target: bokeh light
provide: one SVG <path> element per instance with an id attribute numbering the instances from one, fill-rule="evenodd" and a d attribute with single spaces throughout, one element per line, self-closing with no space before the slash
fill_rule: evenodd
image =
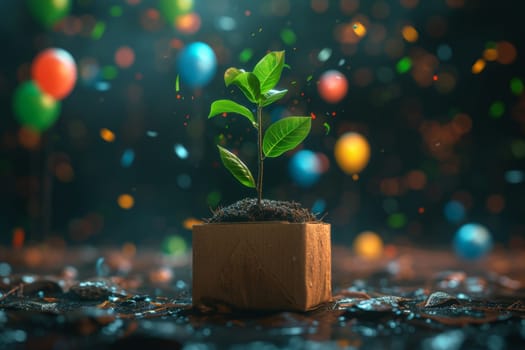
<path id="1" fill-rule="evenodd" d="M 290 176 L 295 183 L 302 187 L 309 187 L 315 184 L 319 180 L 322 170 L 321 162 L 316 154 L 309 150 L 300 150 L 291 157 L 288 168 Z"/>
<path id="2" fill-rule="evenodd" d="M 458 223 L 462 222 L 465 218 L 466 214 L 466 211 L 464 206 L 460 201 L 452 200 L 448 202 L 447 202 L 444 207 L 444 215 L 447 221 L 451 223 Z"/>
<path id="3" fill-rule="evenodd" d="M 175 23 L 175 19 L 179 16 L 184 15 L 192 11 L 194 4 L 194 0 L 160 0 L 159 7 L 160 11 L 168 23 L 173 24 Z"/>
<path id="4" fill-rule="evenodd" d="M 172 256 L 176 256 L 181 255 L 186 253 L 188 246 L 184 238 L 179 235 L 168 235 L 164 240 L 162 244 L 162 251 L 166 254 Z"/>
<path id="5" fill-rule="evenodd" d="M 201 25 L 201 20 L 200 16 L 196 13 L 190 13 L 178 16 L 175 20 L 175 26 L 178 31 L 182 33 L 190 35 L 190 34 L 194 34 L 200 29 Z"/>
<path id="6" fill-rule="evenodd" d="M 357 256 L 367 259 L 376 259 L 382 256 L 384 247 L 382 238 L 377 233 L 370 231 L 364 231 L 357 235 L 353 242 L 353 249 Z"/>
<path id="7" fill-rule="evenodd" d="M 334 154 L 336 161 L 339 166 L 345 173 L 350 175 L 360 173 L 368 164 L 370 157 L 370 147 L 368 142 L 361 134 L 352 132 L 342 135 L 336 142 L 334 149 Z"/>
<path id="8" fill-rule="evenodd" d="M 510 64 L 514 62 L 516 60 L 517 56 L 517 51 L 515 47 L 511 42 L 505 41 L 501 41 L 496 44 L 497 55 L 497 61 L 502 64 Z"/>
<path id="9" fill-rule="evenodd" d="M 134 50 L 127 46 L 123 46 L 119 48 L 118 48 L 116 52 L 115 53 L 115 63 L 121 68 L 128 68 L 133 65 L 133 64 L 135 60 L 135 55 Z"/>
<path id="10" fill-rule="evenodd" d="M 120 208 L 121 207 L 123 209 L 131 209 L 134 205 L 135 201 L 133 196 L 129 194 L 122 194 L 118 196 L 117 202 Z"/>
<path id="11" fill-rule="evenodd" d="M 404 39 L 408 42 L 413 43 L 417 41 L 419 36 L 419 35 L 418 31 L 412 26 L 408 25 L 402 28 L 402 35 Z"/>
<path id="12" fill-rule="evenodd" d="M 39 240 L 37 223 L 51 207 L 49 234 L 63 236 L 65 242 L 106 241 L 135 242 L 160 240 L 175 227 L 188 235 L 186 218 L 202 218 L 242 197 L 255 195 L 247 189 L 228 187 L 215 152 L 209 152 L 214 140 L 237 152 L 256 176 L 256 130 L 241 122 L 238 115 L 206 120 L 210 102 L 223 97 L 244 104 L 244 95 L 236 88 L 225 87 L 222 72 L 232 66 L 251 70 L 266 51 L 286 50 L 286 65 L 276 89 L 289 90 L 275 105 L 264 107 L 262 118 L 266 125 L 287 116 L 312 116 L 311 135 L 297 148 L 265 166 L 265 198 L 294 200 L 313 210 L 332 224 L 334 238 L 373 221 L 397 242 L 446 241 L 444 230 L 457 228 L 469 220 L 486 218 L 502 247 L 510 246 L 507 241 L 522 231 L 520 187 L 525 183 L 525 171 L 521 165 L 525 157 L 525 91 L 518 11 L 504 11 L 492 1 L 481 7 L 464 0 L 424 1 L 309 0 L 298 6 L 293 0 L 235 3 L 226 1 L 158 0 L 152 1 L 130 0 L 100 4 L 91 0 L 55 2 L 51 0 L 14 2 L 3 13 L 8 42 L 0 83 L 4 106 L 1 140 L 4 152 L 0 160 L 0 174 L 4 180 L 5 214 L 0 225 L 7 233 L 24 224 L 28 241 Z M 31 73 L 41 54 L 58 47 L 67 53 L 71 73 L 76 65 L 78 80 L 70 91 L 50 95 Z M 98 215 L 109 227 L 123 226 L 98 237 L 88 214 Z M 129 213 L 114 200 L 125 191 L 137 202 Z M 69 64 L 55 63 L 40 71 L 62 84 L 55 73 Z M 152 234 L 121 238 L 130 226 Z M 51 198 L 47 200 L 44 175 L 52 180 Z M 358 133 L 357 141 L 350 141 L 349 133 Z M 206 50 L 193 48 L 199 42 Z M 255 105 L 245 104 L 255 114 Z"/>

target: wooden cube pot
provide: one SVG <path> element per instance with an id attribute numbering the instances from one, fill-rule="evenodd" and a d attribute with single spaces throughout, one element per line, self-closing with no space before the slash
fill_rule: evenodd
<path id="1" fill-rule="evenodd" d="M 242 310 L 276 310 L 307 311 L 331 300 L 331 252 L 330 225 L 325 223 L 251 222 L 241 223 L 214 223 L 194 226 L 192 234 L 193 244 L 193 275 L 192 296 L 194 305 L 218 302 L 225 303 Z"/>

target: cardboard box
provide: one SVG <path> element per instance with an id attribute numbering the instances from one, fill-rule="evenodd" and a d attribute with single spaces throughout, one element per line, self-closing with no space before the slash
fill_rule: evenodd
<path id="1" fill-rule="evenodd" d="M 325 223 L 251 222 L 244 223 L 216 223 L 193 226 L 193 284 L 192 293 L 194 305 L 212 302 L 220 302 L 228 304 L 238 309 L 251 310 L 287 310 L 306 311 L 331 300 L 331 252 L 330 225 Z"/>

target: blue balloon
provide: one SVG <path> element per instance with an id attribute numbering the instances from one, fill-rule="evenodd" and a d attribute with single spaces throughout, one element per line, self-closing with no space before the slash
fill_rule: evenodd
<path id="1" fill-rule="evenodd" d="M 472 260 L 480 258 L 488 253 L 492 247 L 492 237 L 487 228 L 479 224 L 473 223 L 469 223 L 460 227 L 456 233 L 453 242 L 453 246 L 457 255 L 463 258 Z"/>
<path id="2" fill-rule="evenodd" d="M 209 83 L 215 75 L 217 66 L 217 62 L 215 54 L 211 47 L 205 43 L 201 42 L 194 42 L 194 43 L 187 45 L 180 53 L 177 60 L 177 68 L 181 81 L 193 88 L 199 88 Z"/>
<path id="3" fill-rule="evenodd" d="M 289 167 L 289 173 L 291 177 L 295 183 L 302 187 L 309 187 L 316 183 L 319 179 L 321 174 L 321 163 L 319 159 L 315 153 L 309 150 L 301 150 L 293 155 L 290 160 Z"/>

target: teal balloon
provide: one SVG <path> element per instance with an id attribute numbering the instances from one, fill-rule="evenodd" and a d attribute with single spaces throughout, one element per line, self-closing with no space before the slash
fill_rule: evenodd
<path id="1" fill-rule="evenodd" d="M 199 88 L 209 83 L 213 78 L 215 74 L 217 66 L 217 60 L 213 49 L 205 43 L 201 42 L 194 42 L 183 48 L 179 54 L 177 60 L 177 69 L 182 82 L 193 88 Z"/>
<path id="2" fill-rule="evenodd" d="M 71 7 L 71 0 L 27 0 L 27 4 L 30 11 L 34 18 L 42 24 L 47 27 L 52 27 L 56 23 L 65 17 L 70 13 Z"/>
<path id="3" fill-rule="evenodd" d="M 14 93 L 13 100 L 13 110 L 16 118 L 21 125 L 28 127 L 36 131 L 42 132 L 46 130 L 54 124 L 58 118 L 61 108 L 61 103 L 53 98 L 53 97 L 42 92 L 35 82 L 29 81 L 18 86 Z"/>

